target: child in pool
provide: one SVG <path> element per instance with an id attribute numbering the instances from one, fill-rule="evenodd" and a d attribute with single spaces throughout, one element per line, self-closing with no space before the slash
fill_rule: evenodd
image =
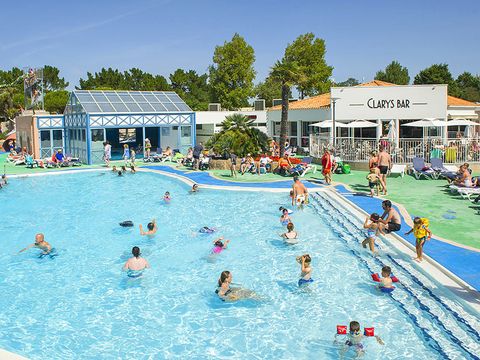
<path id="1" fill-rule="evenodd" d="M 379 225 L 379 221 L 380 217 L 377 213 L 372 213 L 369 218 L 368 216 L 364 223 L 364 228 L 367 229 L 367 236 L 362 243 L 363 248 L 366 248 L 367 242 L 369 245 L 369 247 L 373 255 L 376 255 L 377 253 L 375 250 L 375 241 L 379 233 L 384 234 L 382 230 Z"/>
<path id="2" fill-rule="evenodd" d="M 115 165 L 112 167 L 112 172 L 115 173 L 118 171 Z"/>
<path id="3" fill-rule="evenodd" d="M 134 165 L 131 165 L 130 169 L 132 174 L 135 174 L 136 172 Z"/>
<path id="4" fill-rule="evenodd" d="M 280 220 L 281 224 L 286 226 L 287 225 L 291 222 L 291 220 L 289 216 L 288 211 L 289 210 L 285 209 L 283 210 L 282 211 L 282 217 L 281 215 Z"/>
<path id="5" fill-rule="evenodd" d="M 349 332 L 347 335 L 347 339 L 343 347 L 341 352 L 342 356 L 346 352 L 353 347 L 357 354 L 357 357 L 363 356 L 365 352 L 364 347 L 362 342 L 364 338 L 364 334 L 362 334 L 359 322 L 355 321 L 351 321 L 349 325 Z M 375 335 L 376 341 L 381 345 L 385 345 L 380 337 Z"/>
<path id="6" fill-rule="evenodd" d="M 199 189 L 198 184 L 195 184 L 191 187 L 193 188 L 189 191 L 192 193 L 194 193 L 198 192 Z"/>
<path id="7" fill-rule="evenodd" d="M 282 237 L 286 240 L 290 240 L 297 239 L 298 234 L 297 233 L 294 229 L 294 224 L 291 222 L 290 221 L 287 225 L 287 232 L 284 233 L 280 236 Z"/>
<path id="8" fill-rule="evenodd" d="M 227 246 L 230 241 L 231 240 L 227 240 L 223 241 L 224 239 L 224 237 L 223 236 L 213 241 L 214 247 L 212 250 L 212 254 L 218 254 L 228 247 Z"/>
<path id="9" fill-rule="evenodd" d="M 417 257 L 412 259 L 418 262 L 423 261 L 423 248 L 425 241 L 430 240 L 432 234 L 428 227 L 429 223 L 428 219 L 424 218 L 414 217 L 414 224 L 413 228 L 409 231 L 404 234 L 407 235 L 413 232 L 416 239 L 416 249 Z"/>
<path id="10" fill-rule="evenodd" d="M 298 282 L 298 286 L 300 286 L 313 282 L 313 280 L 311 277 L 312 270 L 311 265 L 311 258 L 309 254 L 305 254 L 296 258 L 296 261 L 301 264 L 301 277 Z"/>
<path id="11" fill-rule="evenodd" d="M 380 281 L 379 287 L 389 288 L 393 288 L 393 282 L 391 278 L 391 268 L 388 266 L 383 266 L 382 269 L 381 273 L 382 277 Z"/>
<path id="12" fill-rule="evenodd" d="M 157 224 L 155 219 L 154 219 L 149 223 L 148 222 L 147 227 L 148 231 L 144 232 L 143 228 L 142 224 L 139 225 L 140 233 L 140 235 L 145 236 L 143 235 L 152 236 L 157 232 L 158 229 Z"/>
<path id="13" fill-rule="evenodd" d="M 126 173 L 127 171 L 126 166 L 122 166 L 121 169 L 122 173 Z"/>
<path id="14" fill-rule="evenodd" d="M 293 212 L 293 210 L 280 206 L 279 209 L 279 211 L 284 212 L 282 211 L 286 209 L 288 212 L 288 214 L 292 214 Z"/>
<path id="15" fill-rule="evenodd" d="M 164 197 L 165 198 L 163 198 L 166 203 L 167 201 L 167 203 L 171 201 L 170 193 L 167 191 L 166 193 L 165 191 Z"/>

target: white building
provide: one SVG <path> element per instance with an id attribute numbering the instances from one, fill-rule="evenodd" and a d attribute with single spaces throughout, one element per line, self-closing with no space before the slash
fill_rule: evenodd
<path id="1" fill-rule="evenodd" d="M 195 113 L 196 119 L 196 143 L 202 142 L 204 143 L 216 133 L 220 132 L 221 128 L 220 124 L 224 121 L 226 117 L 235 114 L 241 114 L 246 116 L 250 119 L 254 120 L 254 126 L 268 135 L 267 126 L 267 110 L 256 111 L 252 109 L 243 109 L 236 111 L 198 111 Z"/>
<path id="2" fill-rule="evenodd" d="M 330 129 L 320 129 L 309 125 L 334 118 L 337 123 L 347 124 L 356 120 L 368 120 L 374 125 L 366 129 L 352 128 L 336 128 L 336 145 L 340 154 L 348 148 L 353 161 L 358 156 L 362 162 L 366 154 L 366 149 L 376 148 L 380 140 L 390 135 L 391 151 L 403 152 L 398 158 L 405 162 L 411 158 L 411 153 L 417 151 L 415 148 L 422 148 L 422 154 L 427 158 L 425 152 L 429 153 L 434 146 L 445 147 L 455 140 L 465 135 L 465 126 L 448 126 L 448 122 L 457 119 L 469 119 L 478 123 L 480 104 L 447 95 L 447 85 L 412 85 L 400 86 L 378 80 L 352 87 L 333 87 L 329 93 L 290 103 L 288 118 L 289 123 L 287 136 L 290 144 L 309 150 L 314 156 L 324 144 L 323 140 L 332 142 L 333 136 Z M 270 134 L 275 140 L 279 140 L 281 114 L 281 106 L 274 106 L 268 110 L 268 125 L 271 130 Z M 432 118 L 444 121 L 446 126 L 429 129 L 403 126 L 411 121 Z M 470 147 L 465 146 L 462 156 L 455 156 L 456 159 L 464 159 L 468 161 L 472 159 Z M 477 137 L 480 126 L 474 126 L 468 135 L 469 139 Z M 316 140 L 315 149 L 311 147 L 312 138 Z M 362 148 L 361 156 L 352 153 L 361 151 L 354 147 Z M 426 135 L 431 141 L 428 145 L 424 140 Z M 477 143 L 472 140 L 473 147 L 477 148 Z"/>

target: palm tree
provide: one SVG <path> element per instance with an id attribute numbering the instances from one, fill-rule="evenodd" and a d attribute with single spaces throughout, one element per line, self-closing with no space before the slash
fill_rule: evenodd
<path id="1" fill-rule="evenodd" d="M 222 153 L 226 151 L 232 151 L 238 155 L 243 156 L 249 153 L 255 153 L 266 151 L 268 148 L 268 136 L 258 129 L 254 127 L 254 121 L 247 116 L 240 114 L 234 114 L 226 117 L 225 119 L 221 124 L 222 130 L 216 134 L 207 142 L 207 146 L 215 148 L 214 150 Z"/>
<path id="2" fill-rule="evenodd" d="M 301 71 L 301 69 L 297 62 L 287 59 L 286 55 L 281 61 L 277 61 L 272 68 L 271 73 L 272 78 L 281 83 L 282 93 L 282 106 L 280 128 L 280 156 L 283 157 L 285 153 L 285 145 L 287 137 L 288 119 L 289 96 L 291 87 L 301 81 L 304 76 Z"/>

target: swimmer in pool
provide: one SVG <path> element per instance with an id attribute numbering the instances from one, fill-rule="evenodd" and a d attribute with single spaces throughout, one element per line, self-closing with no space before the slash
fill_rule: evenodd
<path id="1" fill-rule="evenodd" d="M 212 254 L 218 254 L 228 247 L 227 246 L 230 241 L 231 240 L 225 240 L 224 242 L 224 238 L 223 236 L 213 241 L 214 247 L 212 250 Z"/>
<path id="2" fill-rule="evenodd" d="M 393 282 L 391 278 L 391 268 L 388 266 L 383 266 L 382 269 L 381 273 L 382 277 L 380 281 L 379 287 L 389 288 L 393 288 Z"/>
<path id="3" fill-rule="evenodd" d="M 118 171 L 116 166 L 115 165 L 113 166 L 111 171 L 114 173 L 118 173 L 116 172 Z"/>
<path id="4" fill-rule="evenodd" d="M 35 237 L 35 243 L 31 244 L 25 248 L 20 251 L 19 253 L 23 252 L 33 247 L 37 248 L 41 250 L 42 250 L 42 255 L 46 255 L 50 253 L 52 249 L 51 245 L 47 242 L 46 242 L 44 238 L 44 234 L 40 233 L 37 233 Z"/>
<path id="5" fill-rule="evenodd" d="M 122 176 L 123 174 L 121 170 L 120 170 L 117 172 L 118 176 Z"/>
<path id="6" fill-rule="evenodd" d="M 199 187 L 198 184 L 195 184 L 191 187 L 193 188 L 189 191 L 192 193 L 195 193 L 199 191 Z"/>
<path id="7" fill-rule="evenodd" d="M 123 270 L 128 272 L 129 277 L 139 277 L 146 268 L 150 268 L 150 265 L 147 260 L 141 257 L 140 251 L 139 247 L 136 246 L 132 248 L 132 255 L 134 256 L 127 260 L 123 267 Z"/>
<path id="8" fill-rule="evenodd" d="M 131 165 L 130 169 L 132 174 L 135 174 L 136 172 L 134 165 Z"/>
<path id="9" fill-rule="evenodd" d="M 291 222 L 290 221 L 287 225 L 287 232 L 281 234 L 281 237 L 285 239 L 288 243 L 288 240 L 292 240 L 297 239 L 298 234 L 297 233 L 294 229 L 294 224 Z"/>
<path id="10" fill-rule="evenodd" d="M 301 264 L 301 273 L 300 278 L 297 285 L 301 286 L 313 282 L 313 280 L 311 277 L 312 270 L 311 265 L 311 258 L 309 254 L 305 254 L 296 258 L 296 261 Z"/>
<path id="11" fill-rule="evenodd" d="M 153 236 L 157 231 L 157 224 L 155 219 L 153 219 L 147 226 L 148 231 L 144 232 L 142 224 L 139 225 L 140 231 L 140 235 L 144 236 L 145 235 Z"/>
<path id="12" fill-rule="evenodd" d="M 351 321 L 349 325 L 349 332 L 347 335 L 347 339 L 341 351 L 342 357 L 350 348 L 354 349 L 358 357 L 363 356 L 365 352 L 364 347 L 362 342 L 364 338 L 364 334 L 362 334 L 361 329 L 359 322 L 355 321 Z M 376 341 L 381 345 L 385 345 L 380 337 L 375 335 Z"/>
<path id="13" fill-rule="evenodd" d="M 258 299 L 258 296 L 252 291 L 247 289 L 239 288 L 231 288 L 230 285 L 232 281 L 232 275 L 230 271 L 223 271 L 220 276 L 218 280 L 218 286 L 215 292 L 223 301 L 235 301 L 249 298 Z"/>
<path id="14" fill-rule="evenodd" d="M 166 202 L 170 202 L 171 201 L 171 197 L 169 192 L 167 192 L 169 191 L 165 192 L 163 200 Z"/>
<path id="15" fill-rule="evenodd" d="M 280 206 L 279 209 L 279 211 L 284 212 L 282 211 L 286 209 L 287 210 L 289 215 L 293 213 L 293 210 Z"/>
<path id="16" fill-rule="evenodd" d="M 280 218 L 280 222 L 281 224 L 286 226 L 287 225 L 291 222 L 290 215 L 289 217 L 288 211 L 287 209 L 283 209 L 282 212 L 282 216 Z"/>

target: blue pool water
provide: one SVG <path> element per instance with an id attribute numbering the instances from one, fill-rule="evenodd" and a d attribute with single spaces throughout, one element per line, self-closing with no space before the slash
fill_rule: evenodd
<path id="1" fill-rule="evenodd" d="M 179 181 L 154 174 L 134 174 L 120 178 L 110 173 L 81 172 L 77 174 L 12 179 L 11 184 L 0 192 L 3 209 L 0 228 L 1 261 L 0 276 L 0 347 L 34 359 L 336 359 L 340 348 L 333 343 L 336 326 L 358 319 L 362 327 L 373 327 L 387 345 L 380 346 L 371 338 L 366 340 L 366 359 L 477 359 L 480 353 L 479 318 L 466 311 L 461 304 L 444 293 L 430 277 L 418 271 L 408 259 L 383 245 L 379 259 L 373 258 L 358 245 L 363 235 L 357 227 L 360 223 L 341 214 L 327 198 L 320 197 L 302 212 L 295 212 L 292 217 L 300 236 L 300 244 L 288 247 L 280 241 L 279 205 L 288 205 L 288 195 L 259 192 L 231 192 L 202 190 L 197 194 L 188 194 L 188 187 Z M 216 281 L 223 270 L 232 270 L 234 282 L 255 291 L 263 300 L 224 303 L 215 296 Z M 370 280 L 370 271 L 379 271 L 383 264 L 390 265 L 402 282 L 391 296 L 379 293 Z M 135 245 L 139 246 L 152 267 L 141 279 L 130 280 L 120 270 Z M 42 232 L 59 253 L 58 257 L 39 259 L 36 249 L 17 255 L 18 251 L 33 241 L 36 232 Z M 311 254 L 315 282 L 305 289 L 298 289 L 297 284 L 300 269 L 294 258 L 304 253 Z M 195 232 L 203 226 L 217 227 L 219 234 L 231 240 L 230 247 L 215 258 L 208 257 L 215 235 L 200 235 Z M 138 224 L 145 223 L 156 217 L 160 229 L 154 239 L 139 236 Z M 165 191 L 170 191 L 174 200 L 168 205 L 161 200 Z M 136 225 L 132 228 L 121 228 L 117 223 L 131 219 Z"/>

